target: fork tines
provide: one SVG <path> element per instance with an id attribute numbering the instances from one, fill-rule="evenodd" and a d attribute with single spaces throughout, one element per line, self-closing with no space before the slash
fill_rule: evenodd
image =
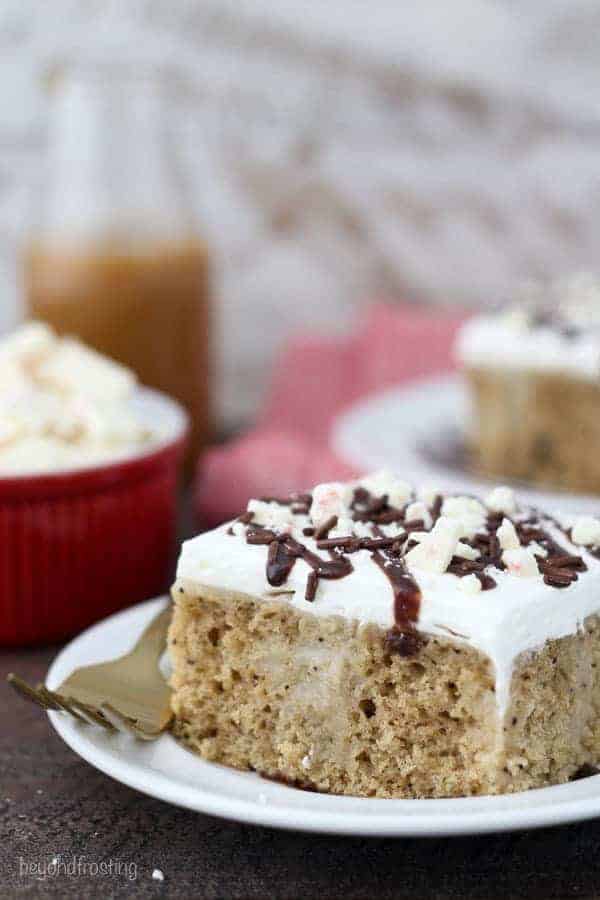
<path id="1" fill-rule="evenodd" d="M 48 689 L 45 685 L 39 684 L 33 687 L 14 673 L 10 673 L 7 677 L 8 683 L 22 696 L 45 710 L 65 711 L 79 721 L 100 726 L 109 731 L 120 731 L 148 741 L 157 735 L 139 727 L 134 720 L 123 715 L 108 703 L 103 704 L 99 709 Z"/>

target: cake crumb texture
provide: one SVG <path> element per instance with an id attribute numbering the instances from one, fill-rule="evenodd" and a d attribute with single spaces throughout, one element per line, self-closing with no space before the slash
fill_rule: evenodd
<path id="1" fill-rule="evenodd" d="M 176 737 L 204 758 L 309 789 L 340 794 L 388 798 L 445 797 L 501 793 L 566 781 L 585 763 L 595 764 L 600 733 L 597 674 L 598 645 L 595 620 L 580 634 L 547 643 L 541 653 L 525 654 L 515 667 L 510 705 L 503 724 L 498 719 L 490 660 L 479 651 L 455 640 L 429 636 L 418 655 L 406 659 L 386 652 L 384 629 L 335 616 L 318 617 L 299 612 L 280 599 L 256 600 L 243 594 L 204 590 L 178 581 L 174 589 L 176 605 L 168 642 L 175 670 L 172 679 Z"/>
<path id="2" fill-rule="evenodd" d="M 474 414 L 470 444 L 476 468 L 490 475 L 522 479 L 544 486 L 559 487 L 574 491 L 600 493 L 600 454 L 589 449 L 600 446 L 600 387 L 597 383 L 560 374 L 478 368 L 467 370 L 467 378 L 473 396 Z"/>

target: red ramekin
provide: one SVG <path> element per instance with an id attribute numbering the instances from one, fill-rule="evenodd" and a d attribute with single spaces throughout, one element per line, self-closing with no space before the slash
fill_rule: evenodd
<path id="1" fill-rule="evenodd" d="M 165 424 L 165 439 L 144 452 L 98 466 L 46 474 L 0 476 L 0 645 L 19 645 L 50 642 L 64 639 L 102 618 L 126 606 L 160 594 L 167 588 L 172 571 L 176 527 L 178 475 L 188 428 L 187 416 L 177 403 L 159 392 L 141 389 L 138 399 L 150 424 Z"/>

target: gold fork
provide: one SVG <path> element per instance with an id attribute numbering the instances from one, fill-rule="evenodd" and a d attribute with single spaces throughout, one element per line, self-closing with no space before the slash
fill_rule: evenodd
<path id="1" fill-rule="evenodd" d="M 108 730 L 119 730 L 144 740 L 154 740 L 169 726 L 173 716 L 170 706 L 170 690 L 158 667 L 159 659 L 166 646 L 166 635 L 171 616 L 171 608 L 169 604 L 147 627 L 131 651 L 123 657 L 108 662 L 78 668 L 53 691 L 42 684 L 33 687 L 12 672 L 7 677 L 8 682 L 20 694 L 44 709 L 66 711 L 78 720 L 96 724 Z"/>

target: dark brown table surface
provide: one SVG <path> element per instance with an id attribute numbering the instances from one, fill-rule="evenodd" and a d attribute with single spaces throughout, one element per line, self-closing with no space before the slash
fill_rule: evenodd
<path id="1" fill-rule="evenodd" d="M 600 898 L 600 821 L 544 830 L 472 838 L 416 840 L 347 838 L 302 834 L 236 824 L 183 810 L 137 793 L 93 769 L 66 747 L 50 726 L 45 713 L 19 698 L 5 683 L 6 673 L 14 670 L 31 683 L 42 680 L 59 647 L 0 652 L 0 896 L 73 897 L 166 896 L 180 898 L 269 898 L 335 900 L 402 898 L 430 900 L 441 898 L 552 900 L 556 898 Z M 70 868 L 69 873 L 43 874 L 55 856 Z M 95 874 L 93 866 L 112 863 L 113 874 Z M 154 869 L 161 869 L 165 881 L 152 880 Z M 190 532 L 189 525 L 183 524 L 182 533 Z M 186 524 L 190 514 L 181 514 Z"/>
<path id="2" fill-rule="evenodd" d="M 4 684 L 0 685 L 0 896 L 75 897 L 165 896 L 186 898 L 347 898 L 427 898 L 503 898 L 600 898 L 600 820 L 561 828 L 475 838 L 418 840 L 358 839 L 301 834 L 235 824 L 180 809 L 142 795 L 114 781 L 89 766 L 68 749 L 50 727 L 45 714 L 21 700 Z M 33 682 L 42 679 L 57 648 L 1 653 L 0 676 L 14 669 Z M 136 870 L 134 881 L 125 875 L 61 874 L 40 878 L 45 865 L 59 854 L 63 861 L 122 862 L 121 872 Z M 151 879 L 155 867 L 164 873 L 163 883 Z"/>

